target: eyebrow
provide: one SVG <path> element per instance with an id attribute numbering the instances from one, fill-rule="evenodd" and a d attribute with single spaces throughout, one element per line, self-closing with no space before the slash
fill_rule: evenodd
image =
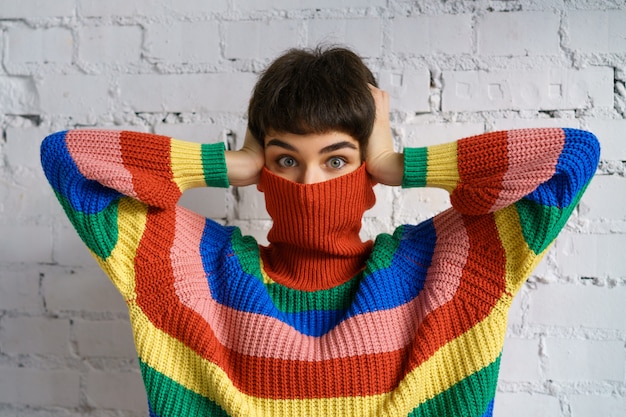
<path id="1" fill-rule="evenodd" d="M 347 141 L 342 141 L 327 146 L 321 149 L 319 152 L 321 154 L 331 153 L 341 149 L 347 148 L 351 149 L 358 150 L 358 149 L 354 144 Z M 279 139 L 272 139 L 266 143 L 266 147 L 273 146 L 277 146 L 290 151 L 298 152 L 298 149 L 291 145 Z"/>

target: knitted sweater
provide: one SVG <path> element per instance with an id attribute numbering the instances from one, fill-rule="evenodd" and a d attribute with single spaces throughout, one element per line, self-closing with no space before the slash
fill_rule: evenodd
<path id="1" fill-rule="evenodd" d="M 228 185 L 223 144 L 194 144 L 153 134 L 107 131 L 66 131 L 48 136 L 42 144 L 42 163 L 47 177 L 73 226 L 127 302 L 151 416 L 491 416 L 510 302 L 570 216 L 592 176 L 599 158 L 599 145 L 592 133 L 569 129 L 531 129 L 489 133 L 430 147 L 405 149 L 404 187 L 439 187 L 450 191 L 452 208 L 416 225 L 400 225 L 392 235 L 381 234 L 367 247 L 366 262 L 350 278 L 318 282 L 310 288 L 297 277 L 267 273 L 258 243 L 235 227 L 224 226 L 176 205 L 182 192 L 192 187 Z"/>

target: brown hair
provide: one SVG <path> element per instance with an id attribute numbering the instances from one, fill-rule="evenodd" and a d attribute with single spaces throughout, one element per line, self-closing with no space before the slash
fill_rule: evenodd
<path id="1" fill-rule="evenodd" d="M 291 49 L 276 59 L 261 75 L 255 86 L 248 108 L 248 127 L 252 133 L 262 144 L 268 131 L 285 132 L 296 134 L 326 133 L 332 131 L 338 131 L 349 135 L 359 142 L 363 151 L 371 132 L 375 116 L 375 104 L 367 83 L 377 85 L 372 73 L 355 53 L 343 47 L 328 48 L 318 47 L 314 49 Z"/>

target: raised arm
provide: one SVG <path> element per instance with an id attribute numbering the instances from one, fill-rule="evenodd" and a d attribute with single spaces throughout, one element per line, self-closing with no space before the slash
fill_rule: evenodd
<path id="1" fill-rule="evenodd" d="M 454 208 L 464 214 L 477 215 L 496 211 L 524 199 L 546 206 L 563 209 L 576 202 L 595 172 L 599 157 L 599 144 L 594 135 L 583 130 L 550 128 L 546 129 L 523 129 L 488 133 L 462 139 L 451 143 L 421 148 L 409 148 L 404 150 L 404 170 L 403 187 L 430 186 L 443 188 L 451 192 L 451 202 Z"/>
<path id="2" fill-rule="evenodd" d="M 106 130 L 72 130 L 53 134 L 47 137 L 42 144 L 41 151 L 42 164 L 50 182 L 56 192 L 71 200 L 78 207 L 106 195 L 112 196 L 118 194 L 129 196 L 149 205 L 162 208 L 173 207 L 185 189 L 201 186 L 228 187 L 223 144 L 198 144 L 147 133 Z"/>

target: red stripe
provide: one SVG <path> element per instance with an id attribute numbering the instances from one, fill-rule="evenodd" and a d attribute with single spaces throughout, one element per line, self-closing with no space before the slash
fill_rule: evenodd
<path id="1" fill-rule="evenodd" d="M 508 169 L 507 146 L 507 131 L 489 133 L 458 141 L 457 146 L 457 161 L 460 180 L 459 184 L 451 195 L 451 202 L 453 206 L 466 214 L 487 214 L 499 197 L 502 187 L 502 181 Z"/>
<path id="2" fill-rule="evenodd" d="M 296 361 L 248 356 L 226 348 L 218 342 L 209 324 L 198 314 L 181 303 L 175 294 L 173 273 L 169 257 L 170 249 L 174 240 L 175 211 L 151 209 L 148 213 L 146 229 L 137 252 L 136 263 L 136 283 L 137 303 L 153 324 L 223 369 L 238 389 L 245 393 L 256 397 L 278 399 L 301 398 L 316 398 L 373 395 L 392 391 L 406 374 L 429 358 L 435 352 L 451 340 L 461 335 L 489 314 L 504 289 L 504 253 L 502 249 L 494 253 L 488 242 L 492 243 L 498 232 L 491 216 L 465 217 L 470 241 L 470 256 L 464 270 L 461 284 L 453 299 L 427 316 L 420 327 L 411 352 L 405 349 L 379 354 L 363 355 L 316 362 Z M 483 267 L 485 259 L 494 259 L 494 255 L 496 260 L 489 271 Z"/>
<path id="3" fill-rule="evenodd" d="M 418 329 L 408 372 L 417 367 L 448 342 L 458 337 L 486 318 L 490 314 L 506 288 L 505 277 L 505 266 L 506 262 L 504 247 L 493 244 L 500 241 L 493 215 L 485 216 L 463 216 L 463 222 L 467 230 L 470 246 L 468 257 L 459 286 L 453 298 L 448 302 L 427 316 Z"/>
<path id="4" fill-rule="evenodd" d="M 173 207 L 180 197 L 181 193 L 178 187 L 173 181 L 170 155 L 171 151 L 171 139 L 168 137 L 146 133 L 123 131 L 120 136 L 120 142 L 123 164 L 132 175 L 134 190 L 139 200 L 150 205 L 161 207 Z"/>

